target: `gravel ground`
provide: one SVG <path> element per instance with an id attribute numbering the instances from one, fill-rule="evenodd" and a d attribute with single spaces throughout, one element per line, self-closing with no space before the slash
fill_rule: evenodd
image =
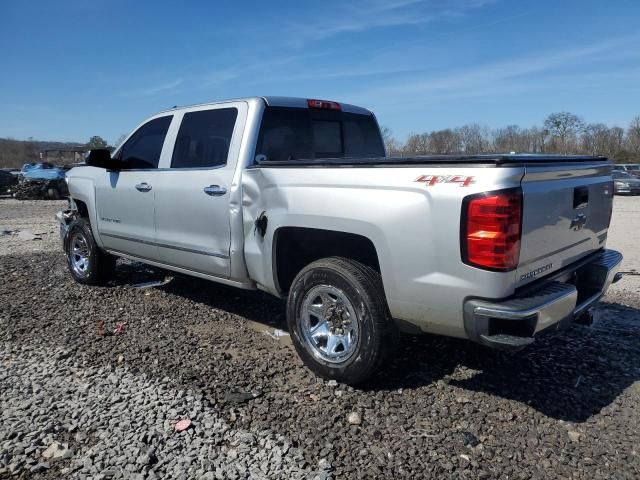
<path id="1" fill-rule="evenodd" d="M 57 241 L 53 216 L 60 202 L 20 202 L 0 199 L 0 226 L 13 232 L 21 228 L 42 234 L 39 240 L 21 240 L 16 233 L 0 237 L 0 478 L 456 478 L 640 478 L 640 344 L 640 297 L 633 283 L 614 289 L 595 310 L 596 324 L 542 337 L 534 346 L 514 355 L 495 352 L 467 342 L 432 336 L 403 338 L 398 354 L 374 381 L 358 389 L 317 379 L 304 368 L 291 348 L 263 332 L 284 326 L 283 303 L 264 294 L 242 291 L 125 262 L 119 264 L 117 277 L 108 287 L 83 287 L 71 281 Z M 640 199 L 617 199 L 610 245 L 625 249 L 625 269 L 631 271 L 637 249 L 624 239 L 631 220 L 624 221 Z M 136 289 L 136 283 L 167 278 L 161 286 Z M 176 421 L 190 419 L 187 430 L 176 432 Z"/>
<path id="2" fill-rule="evenodd" d="M 8 198 L 0 198 L 0 255 L 60 251 L 59 229 L 54 217 L 56 212 L 66 208 L 67 201 L 55 201 L 29 200 L 21 201 Z"/>

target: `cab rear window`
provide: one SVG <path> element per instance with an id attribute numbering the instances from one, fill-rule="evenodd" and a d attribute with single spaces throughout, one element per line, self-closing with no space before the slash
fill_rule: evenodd
<path id="1" fill-rule="evenodd" d="M 256 155 L 264 155 L 268 161 L 292 161 L 304 159 L 338 158 L 384 157 L 384 149 L 376 121 L 372 115 L 357 114 L 339 111 L 280 107 L 266 107 L 263 117 L 256 149 Z"/>

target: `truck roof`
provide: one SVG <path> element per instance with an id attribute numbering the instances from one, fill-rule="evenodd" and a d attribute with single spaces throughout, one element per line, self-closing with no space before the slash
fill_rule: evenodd
<path id="1" fill-rule="evenodd" d="M 232 102 L 247 101 L 263 101 L 267 106 L 278 107 L 303 108 L 308 108 L 308 99 L 316 97 L 310 97 L 306 98 L 300 97 L 276 96 L 256 96 L 252 97 L 246 97 L 206 102 L 191 105 L 179 106 L 164 110 L 157 113 L 162 113 L 181 110 L 196 107 L 221 104 Z M 341 105 L 341 110 L 346 112 L 370 115 L 374 115 L 371 111 L 365 108 L 350 104 L 341 102 L 337 102 Z"/>

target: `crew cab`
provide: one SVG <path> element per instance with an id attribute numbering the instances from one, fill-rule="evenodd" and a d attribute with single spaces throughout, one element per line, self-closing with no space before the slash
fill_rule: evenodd
<path id="1" fill-rule="evenodd" d="M 71 207 L 58 215 L 70 273 L 79 283 L 96 284 L 109 279 L 118 256 L 244 289 L 259 289 L 286 300 L 287 324 L 295 348 L 307 366 L 321 376 L 353 384 L 366 380 L 390 358 L 399 332 L 423 332 L 465 338 L 495 348 L 516 350 L 533 343 L 538 334 L 580 319 L 614 281 L 623 256 L 605 248 L 614 195 L 610 163 L 603 157 L 498 154 L 467 156 L 387 157 L 375 116 L 367 109 L 334 101 L 281 97 L 255 97 L 171 109 L 154 115 L 137 127 L 114 153 L 92 150 L 85 164 L 67 172 Z"/>

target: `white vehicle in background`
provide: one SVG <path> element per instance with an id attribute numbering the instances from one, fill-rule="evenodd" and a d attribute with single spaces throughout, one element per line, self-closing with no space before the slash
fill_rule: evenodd
<path id="1" fill-rule="evenodd" d="M 111 157 L 108 151 L 92 151 L 85 166 L 67 172 L 71 208 L 58 214 L 70 272 L 79 283 L 96 284 L 109 278 L 118 256 L 245 289 L 260 289 L 287 300 L 287 323 L 294 345 L 303 360 L 316 374 L 348 383 L 362 383 L 392 355 L 398 331 L 425 332 L 469 339 L 499 349 L 519 349 L 533 342 L 537 334 L 580 319 L 615 279 L 622 255 L 605 247 L 612 206 L 611 164 L 603 157 L 526 155 L 439 156 L 408 158 L 387 158 L 374 114 L 364 108 L 322 100 L 276 97 L 257 97 L 171 109 L 149 118 L 134 131 Z"/>
<path id="2" fill-rule="evenodd" d="M 634 176 L 625 171 L 614 170 L 612 173 L 612 177 L 614 181 L 614 195 L 640 195 L 640 177 Z"/>
<path id="3" fill-rule="evenodd" d="M 640 164 L 617 164 L 613 165 L 613 172 L 617 172 L 615 171 L 625 172 L 636 177 L 640 177 Z"/>

